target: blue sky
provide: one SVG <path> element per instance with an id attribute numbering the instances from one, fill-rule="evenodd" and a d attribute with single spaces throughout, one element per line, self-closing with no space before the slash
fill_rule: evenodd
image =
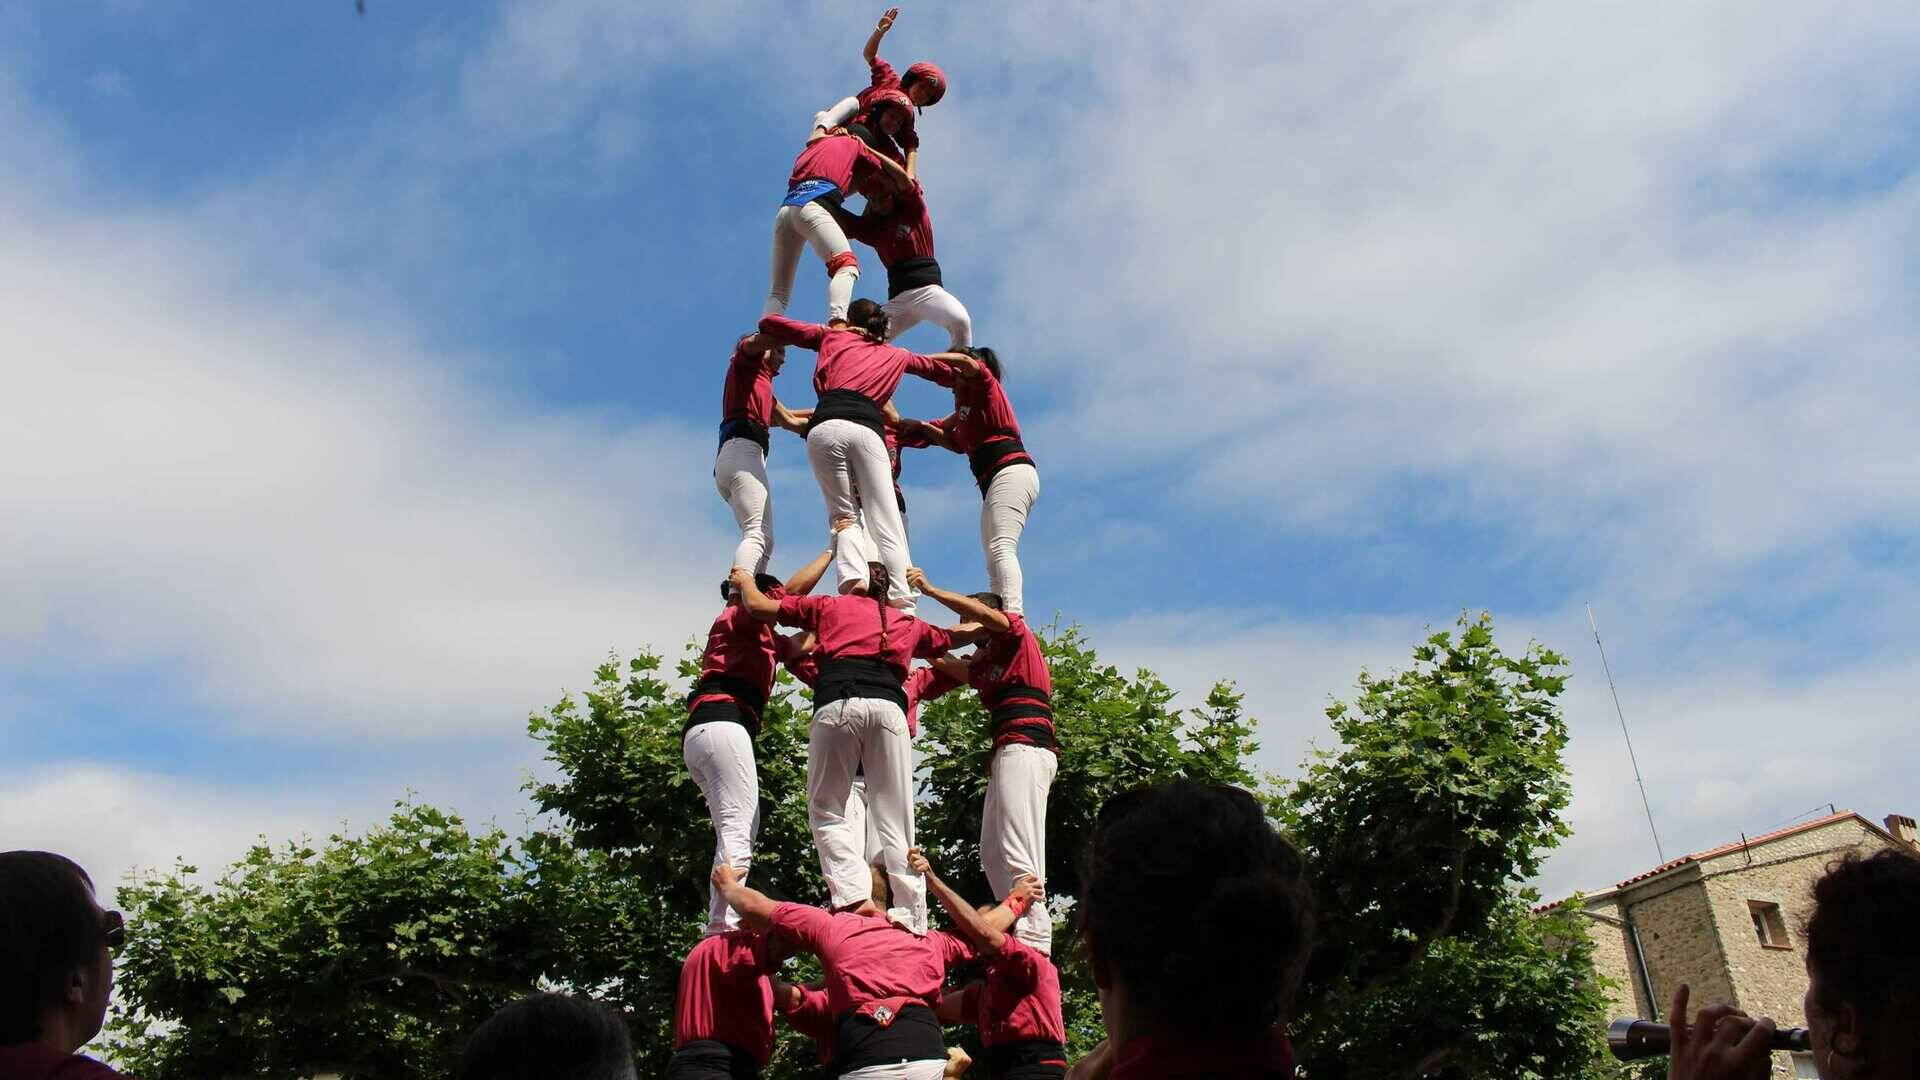
<path id="1" fill-rule="evenodd" d="M 1640 4 L 1573 10 L 1221 3 L 1202 12 L 1061 5 L 1043 22 L 1017 4 L 906 11 L 884 53 L 902 63 L 933 55 L 953 76 L 950 98 L 923 115 L 923 169 L 948 282 L 1002 356 L 1044 483 L 1023 547 L 1030 610 L 1081 620 L 1116 661 L 1153 667 L 1193 694 L 1232 676 L 1263 721 L 1263 765 L 1288 773 L 1358 669 L 1398 667 L 1425 627 L 1486 607 L 1513 648 L 1533 636 L 1571 657 L 1575 836 L 1540 883 L 1550 891 L 1615 882 L 1653 861 L 1582 605 L 1597 608 L 1669 853 L 1706 847 L 1825 802 L 1912 814 L 1920 556 L 1920 318 L 1913 303 L 1920 235 L 1920 18 L 1893 5 Z M 675 648 L 705 628 L 733 541 L 709 474 L 722 364 L 764 297 L 769 223 L 811 112 L 863 82 L 858 48 L 877 11 L 848 5 L 394 4 L 243 5 L 206 13 L 133 0 L 0 6 L 0 507 L 1 843 L 69 849 L 97 871 L 231 858 L 250 837 L 365 825 L 403 791 L 511 823 L 533 755 L 523 718 L 584 681 L 607 649 Z M 936 581 L 978 582 L 977 496 L 958 458 L 920 454 L 906 464 L 916 558 Z M 798 439 L 774 443 L 777 569 L 813 553 L 825 530 Z M 803 264 L 794 314 L 821 315 L 820 272 Z M 909 386 L 907 412 L 941 412 L 940 391 Z M 805 401 L 804 359 L 777 389 Z"/>

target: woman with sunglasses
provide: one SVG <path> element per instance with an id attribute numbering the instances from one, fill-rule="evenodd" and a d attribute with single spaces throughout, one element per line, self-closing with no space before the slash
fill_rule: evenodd
<path id="1" fill-rule="evenodd" d="M 12 1080 L 101 1080 L 122 1075 L 77 1051 L 101 1030 L 112 985 L 112 951 L 125 940 L 121 915 L 98 907 L 91 878 L 76 864 L 60 855 L 35 851 L 0 852 L 0 1076 Z"/>

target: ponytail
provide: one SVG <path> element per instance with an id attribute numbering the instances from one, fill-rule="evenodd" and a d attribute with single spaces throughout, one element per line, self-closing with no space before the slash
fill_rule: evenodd
<path id="1" fill-rule="evenodd" d="M 872 299 L 863 297 L 852 302 L 846 315 L 849 325 L 864 331 L 874 341 L 885 341 L 891 322 L 880 304 Z"/>
<path id="2" fill-rule="evenodd" d="M 879 563 L 868 563 L 868 594 L 878 603 L 880 627 L 879 642 L 880 659 L 885 660 L 887 649 L 887 631 L 888 597 L 890 590 L 890 577 L 885 566 Z"/>

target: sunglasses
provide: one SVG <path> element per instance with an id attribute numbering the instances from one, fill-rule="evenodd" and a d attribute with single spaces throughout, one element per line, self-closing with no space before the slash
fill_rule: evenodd
<path id="1" fill-rule="evenodd" d="M 119 911 L 105 911 L 102 915 L 102 932 L 105 944 L 112 950 L 117 950 L 123 946 L 126 940 L 125 919 Z"/>

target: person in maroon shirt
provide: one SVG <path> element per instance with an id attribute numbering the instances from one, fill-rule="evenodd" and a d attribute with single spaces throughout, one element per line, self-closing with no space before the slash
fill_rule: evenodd
<path id="1" fill-rule="evenodd" d="M 674 1030 L 675 1052 L 666 1071 L 667 1080 L 699 1080 L 757 1076 L 773 1053 L 777 971 L 798 944 L 788 935 L 739 929 L 701 939 L 683 962 L 677 991 Z"/>
<path id="2" fill-rule="evenodd" d="M 1008 612 L 1024 613 L 1024 579 L 1018 556 L 1019 541 L 1040 488 L 1037 466 L 1021 440 L 1019 424 L 1002 384 L 1002 368 L 997 354 L 990 348 L 968 348 L 969 363 L 948 365 L 953 376 L 937 375 L 933 379 L 952 387 L 956 412 L 939 422 L 913 425 L 914 433 L 966 457 L 982 495 L 980 534 L 991 590 L 1001 596 Z"/>
<path id="3" fill-rule="evenodd" d="M 910 581 L 926 595 L 953 610 L 987 636 L 965 666 L 965 676 L 988 710 L 993 727 L 988 789 L 982 813 L 980 846 L 983 869 L 994 892 L 1005 894 L 1019 876 L 1029 874 L 1046 881 L 1046 815 L 1051 786 L 1058 766 L 1051 702 L 1052 682 L 1043 649 L 1021 615 L 1001 611 L 1001 599 L 991 592 L 967 596 L 935 588 L 918 568 L 909 571 Z M 1052 920 L 1043 900 L 1027 911 L 1014 930 L 1019 939 L 1041 952 L 1051 954 Z"/>
<path id="4" fill-rule="evenodd" d="M 861 595 L 767 597 L 744 571 L 734 572 L 746 611 L 764 624 L 775 622 L 815 633 L 820 657 L 808 754 L 808 815 L 835 910 L 857 905 L 870 896 L 870 869 L 865 857 L 865 838 L 847 812 L 855 770 L 864 772 L 868 798 L 866 811 L 880 839 L 881 854 L 899 910 L 893 913 L 918 930 L 925 930 L 924 884 L 908 867 L 907 855 L 914 833 L 911 750 L 905 714 L 907 703 L 904 688 L 913 659 L 944 655 L 954 644 L 950 632 L 893 610 L 883 600 L 887 592 L 886 569 L 877 563 L 869 567 L 871 598 Z"/>
<path id="5" fill-rule="evenodd" d="M 977 1025 L 985 1053 L 982 1060 L 987 1076 L 1004 1080 L 1058 1080 L 1066 1073 L 1066 1038 L 1058 973 L 1050 958 L 1006 933 L 1042 894 L 1036 878 L 1024 874 L 1001 903 L 979 906 L 977 926 L 984 928 L 983 936 L 969 939 L 984 967 L 984 978 L 943 996 L 935 1011 L 943 1022 Z M 909 854 L 912 867 L 926 878 L 929 890 L 951 917 L 967 903 L 938 876 L 918 848 Z"/>
<path id="6" fill-rule="evenodd" d="M 887 601 L 911 614 L 915 602 L 903 579 L 911 562 L 899 507 L 884 497 L 870 498 L 856 506 L 853 491 L 884 493 L 891 485 L 891 470 L 884 440 L 886 407 L 906 373 L 934 379 L 973 359 L 957 352 L 921 356 L 885 343 L 888 319 L 875 302 L 864 297 L 850 306 L 851 329 L 798 322 L 773 314 L 762 318 L 758 329 L 777 340 L 819 352 L 812 383 L 820 399 L 811 414 L 807 435 L 808 455 L 828 508 L 829 521 L 859 514 L 858 524 L 841 537 L 840 589 L 846 592 L 863 580 L 866 562 L 873 558 L 886 566 L 893 587 Z"/>
<path id="7" fill-rule="evenodd" d="M 802 249 L 809 246 L 826 266 L 828 276 L 828 324 L 844 323 L 859 265 L 846 236 L 827 208 L 838 204 L 847 194 L 885 183 L 904 187 L 910 180 L 900 164 L 873 152 L 857 136 L 828 133 L 811 140 L 796 159 L 788 184 L 788 192 L 774 218 L 769 292 L 763 314 L 780 314 L 787 309 Z"/>
<path id="8" fill-rule="evenodd" d="M 923 188 L 916 180 L 909 189 L 896 193 L 889 189 L 870 190 L 862 213 L 854 216 L 837 206 L 830 209 L 848 237 L 870 245 L 888 271 L 888 299 L 883 308 L 889 318 L 888 340 L 894 339 L 924 320 L 948 330 L 950 350 L 961 351 L 972 344 L 971 317 L 959 299 L 944 288 L 942 273 L 935 254 L 933 230 Z"/>
<path id="9" fill-rule="evenodd" d="M 122 1075 L 77 1051 L 101 1030 L 113 981 L 112 950 L 123 944 L 125 932 L 121 914 L 99 908 L 90 877 L 73 861 L 54 853 L 18 850 L 0 853 L 0 1076 L 10 1080 L 106 1080 Z"/>
<path id="10" fill-rule="evenodd" d="M 1284 1030 L 1313 942 L 1313 905 L 1300 853 L 1270 824 L 1259 802 L 1247 792 L 1230 786 L 1183 780 L 1117 794 L 1102 807 L 1083 853 L 1077 914 L 1108 1037 L 1102 1052 L 1112 1058 L 1111 1080 L 1160 1080 L 1198 1077 L 1253 1080 L 1293 1077 L 1293 1055 Z"/>
<path id="11" fill-rule="evenodd" d="M 765 623 L 754 619 L 739 605 L 737 593 L 730 581 L 722 583 L 722 596 L 729 601 L 711 625 L 699 675 L 688 695 L 688 715 L 683 731 L 683 761 L 707 803 L 715 834 L 715 864 L 726 862 L 745 877 L 759 830 L 758 774 L 754 743 L 774 680 L 775 663 L 787 641 L 775 635 Z M 822 553 L 784 584 L 769 575 L 755 575 L 762 593 L 780 597 L 809 594 L 824 574 L 832 549 Z M 737 919 L 717 892 L 710 893 L 709 921 L 704 933 L 717 934 L 737 927 Z"/>
<path id="12" fill-rule="evenodd" d="M 903 94 L 915 109 L 932 106 L 942 99 L 947 88 L 947 79 L 941 68 L 929 61 L 916 62 L 908 68 L 904 76 L 896 75 L 894 68 L 878 55 L 878 47 L 898 16 L 899 8 L 889 8 L 882 16 L 863 48 L 863 58 L 870 68 L 870 86 L 855 96 L 848 97 L 815 115 L 813 131 L 815 135 L 838 127 L 857 124 L 872 129 L 879 120 L 873 113 L 873 106 L 891 91 Z M 917 176 L 918 135 L 914 129 L 912 113 L 908 112 L 899 127 L 885 133 L 900 157 L 909 178 Z"/>
<path id="13" fill-rule="evenodd" d="M 785 363 L 785 346 L 754 332 L 740 338 L 730 359 L 722 397 L 722 415 L 714 472 L 715 486 L 732 511 L 742 534 L 731 565 L 764 574 L 774 548 L 773 519 L 766 468 L 772 426 L 784 428 L 804 436 L 806 416 L 789 411 L 773 394 L 772 382 Z"/>
<path id="14" fill-rule="evenodd" d="M 935 1080 L 943 1075 L 948 1059 L 933 1008 L 949 968 L 973 957 L 965 937 L 980 935 L 979 928 L 963 923 L 962 937 L 937 931 L 919 933 L 885 916 L 871 897 L 852 911 L 833 912 L 795 903 L 778 903 L 735 880 L 728 866 L 714 871 L 714 882 L 739 912 L 745 926 L 787 933 L 820 959 L 825 978 L 826 1007 L 836 1022 L 831 1076 L 853 1078 L 903 1077 L 912 1080 Z"/>

